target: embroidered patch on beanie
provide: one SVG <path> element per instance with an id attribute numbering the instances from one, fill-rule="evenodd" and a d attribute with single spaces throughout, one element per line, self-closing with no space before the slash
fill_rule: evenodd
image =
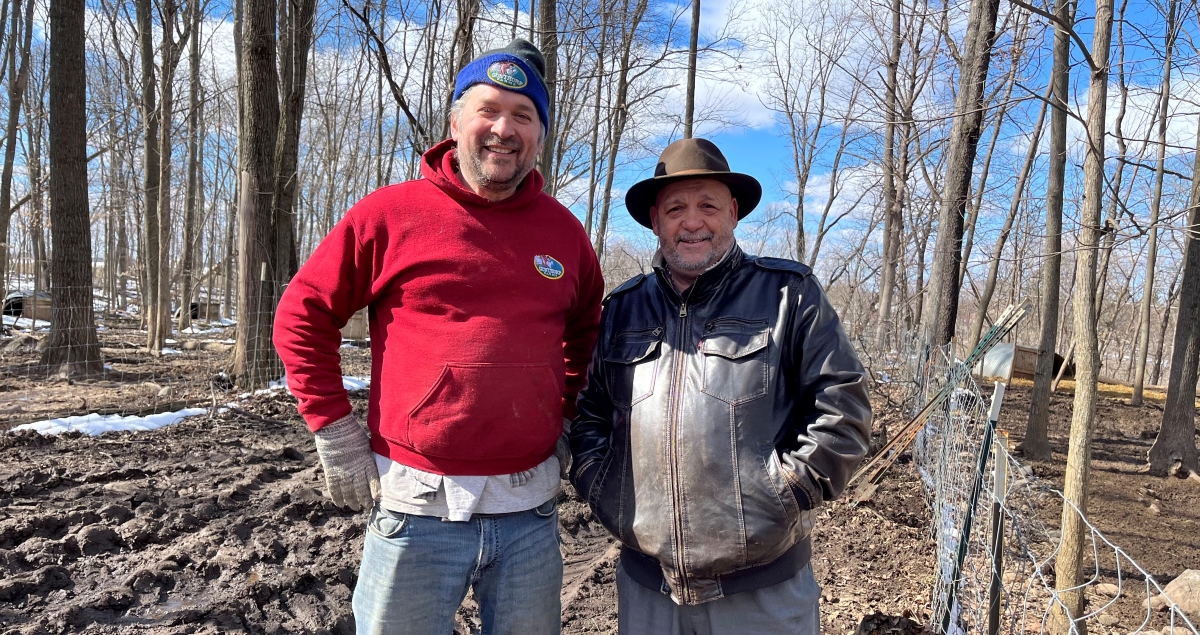
<path id="1" fill-rule="evenodd" d="M 507 88 L 514 89 L 524 88 L 528 82 L 527 76 L 524 72 L 516 63 L 509 61 L 498 61 L 492 63 L 487 70 L 487 76 L 495 82 Z"/>

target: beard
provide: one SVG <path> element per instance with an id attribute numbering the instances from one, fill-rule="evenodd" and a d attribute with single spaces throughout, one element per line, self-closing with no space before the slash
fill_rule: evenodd
<path id="1" fill-rule="evenodd" d="M 496 191 L 505 191 L 515 188 L 534 168 L 535 157 L 531 156 L 523 164 L 520 158 L 524 149 L 522 142 L 515 140 L 505 141 L 493 134 L 485 138 L 479 145 L 464 152 L 460 144 L 456 151 L 461 169 L 469 173 L 478 182 L 478 186 L 484 189 Z M 505 174 L 505 169 L 487 165 L 480 157 L 486 146 L 491 146 L 514 150 L 515 163 L 510 174 Z"/>
<path id="2" fill-rule="evenodd" d="M 733 245 L 733 232 L 717 234 L 705 231 L 691 233 L 683 232 L 676 235 L 673 240 L 669 240 L 664 237 L 660 237 L 660 248 L 664 259 L 671 270 L 692 275 L 697 275 L 709 269 L 720 261 Z M 705 255 L 688 258 L 679 253 L 677 245 L 684 240 L 690 241 L 699 240 L 711 240 L 711 250 Z"/>

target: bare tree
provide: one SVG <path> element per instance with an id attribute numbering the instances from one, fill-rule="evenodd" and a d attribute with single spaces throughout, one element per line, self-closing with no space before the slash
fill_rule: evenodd
<path id="1" fill-rule="evenodd" d="M 92 252 L 87 180 L 84 0 L 52 0 L 49 7 L 50 33 L 49 109 L 50 206 L 52 247 L 51 329 L 40 361 L 49 374 L 65 377 L 98 375 L 103 371 L 93 313 L 91 266 Z"/>
<path id="2" fill-rule="evenodd" d="M 539 47 L 544 56 L 546 69 L 545 80 L 549 98 L 546 141 L 538 160 L 538 169 L 545 177 L 544 190 L 553 196 L 556 192 L 555 167 L 554 163 L 556 130 L 554 125 L 558 103 L 556 96 L 558 89 L 559 34 L 557 28 L 557 0 L 543 0 L 538 4 L 539 16 L 539 32 L 540 36 Z"/>
<path id="3" fill-rule="evenodd" d="M 954 337 L 959 300 L 958 276 L 962 251 L 964 216 L 968 199 L 973 167 L 985 111 L 984 94 L 994 41 L 999 0 L 972 0 L 963 49 L 954 119 L 948 144 L 944 188 L 942 192 L 937 235 L 929 293 L 932 309 L 925 314 L 925 326 L 935 344 L 946 344 Z"/>
<path id="4" fill-rule="evenodd" d="M 240 186 L 239 200 L 238 299 L 239 309 L 231 373 L 238 385 L 247 388 L 262 386 L 279 376 L 281 365 L 271 343 L 272 317 L 279 293 L 278 282 L 288 264 L 277 260 L 278 233 L 273 208 L 274 159 L 280 119 L 276 59 L 276 9 L 274 0 L 245 0 L 242 39 L 242 86 L 245 114 L 239 142 Z"/>
<path id="5" fill-rule="evenodd" d="M 1169 369 L 1168 390 L 1159 432 L 1148 454 L 1149 470 L 1152 475 L 1162 476 L 1180 471 L 1195 472 L 1200 469 L 1195 439 L 1195 403 L 1200 364 L 1200 265 L 1200 178 L 1193 178 L 1186 231 L 1187 235 L 1171 363 Z M 1198 126 L 1197 145 L 1193 174 L 1200 174 L 1200 126 Z"/>
<path id="6" fill-rule="evenodd" d="M 683 127 L 683 138 L 692 138 L 695 103 L 698 40 L 701 12 L 701 5 L 700 0 L 692 0 L 692 6 L 691 23 L 688 54 L 687 79 Z"/>
<path id="7" fill-rule="evenodd" d="M 200 56 L 200 30 L 203 11 L 199 0 L 192 0 L 189 10 L 189 19 L 192 36 L 189 42 L 189 102 L 187 132 L 188 151 L 183 238 L 183 252 L 180 267 L 181 279 L 178 327 L 181 331 L 190 325 L 191 315 L 190 304 L 193 294 L 192 281 L 196 244 L 196 214 L 200 196 L 199 171 L 200 154 L 199 131 L 201 113 Z"/>
<path id="8" fill-rule="evenodd" d="M 883 156 L 883 202 L 885 215 L 883 242 L 883 272 L 880 286 L 879 321 L 876 336 L 882 342 L 890 333 L 893 300 L 896 283 L 896 275 L 903 231 L 903 212 L 898 191 L 896 158 L 898 70 L 903 43 L 901 31 L 901 0 L 893 0 L 890 4 L 891 28 L 891 43 L 886 63 L 885 101 L 884 114 L 885 120 Z"/>
<path id="9" fill-rule="evenodd" d="M 283 35 L 281 39 L 280 86 L 281 105 L 274 161 L 273 213 L 275 220 L 275 251 L 274 260 L 282 269 L 276 273 L 276 280 L 283 283 L 298 271 L 298 257 L 295 241 L 295 203 L 298 177 L 297 170 L 300 132 L 307 75 L 308 55 L 313 35 L 314 24 L 315 0 L 300 0 L 294 3 L 285 1 L 292 9 L 286 13 L 286 20 L 281 26 Z"/>
<path id="10" fill-rule="evenodd" d="M 1051 457 L 1048 435 L 1050 389 L 1054 374 L 1054 364 L 1059 326 L 1063 205 L 1065 182 L 1067 143 L 1066 131 L 1070 77 L 1070 33 L 1074 20 L 1074 4 L 1068 0 L 1056 0 L 1055 11 L 1054 61 L 1051 73 L 1050 103 L 1052 107 L 1050 134 L 1050 158 L 1046 195 L 1045 235 L 1042 258 L 1041 285 L 1041 317 L 1039 351 L 1024 438 L 1020 446 L 1025 456 L 1034 460 L 1045 460 Z"/>
<path id="11" fill-rule="evenodd" d="M 599 33 L 599 40 L 597 46 L 592 115 L 593 119 L 590 147 L 590 157 L 588 175 L 588 198 L 584 226 L 587 233 L 590 237 L 592 233 L 595 205 L 598 186 L 598 166 L 602 153 L 600 147 L 601 109 L 603 92 L 601 88 L 605 78 L 605 58 L 610 12 L 602 12 Z"/>
<path id="12" fill-rule="evenodd" d="M 159 90 L 159 155 L 158 203 L 155 207 L 159 231 L 157 256 L 152 251 L 147 254 L 148 261 L 157 257 L 158 285 L 155 295 L 155 301 L 148 324 L 148 338 L 152 352 L 160 352 L 171 330 L 170 309 L 170 258 L 173 233 L 172 228 L 172 195 L 173 163 L 171 159 L 173 146 L 174 78 L 183 51 L 191 32 L 191 22 L 185 19 L 182 29 L 178 23 L 182 10 L 176 0 L 161 0 L 160 12 L 163 22 L 161 28 Z"/>
<path id="13" fill-rule="evenodd" d="M 624 17 L 621 28 L 620 55 L 615 102 L 612 113 L 611 134 L 607 163 L 608 169 L 602 199 L 602 205 L 597 232 L 594 240 L 595 250 L 599 259 L 603 263 L 611 200 L 611 194 L 617 161 L 617 155 L 629 116 L 629 108 L 630 58 L 639 26 L 647 8 L 648 0 L 638 0 L 631 15 L 629 12 L 629 0 L 624 0 L 622 11 Z"/>
<path id="14" fill-rule="evenodd" d="M 1073 316 L 1077 365 L 1075 378 L 1076 384 L 1064 487 L 1065 502 L 1062 513 L 1062 544 L 1056 560 L 1056 585 L 1063 609 L 1053 617 L 1058 630 L 1065 633 L 1069 619 L 1080 633 L 1086 633 L 1086 623 L 1082 620 L 1084 605 L 1081 564 L 1084 544 L 1084 516 L 1087 512 L 1092 430 L 1097 399 L 1097 385 L 1099 366 L 1096 326 L 1097 256 L 1102 234 L 1100 223 L 1103 203 L 1105 128 L 1110 51 L 1114 11 L 1113 0 L 1097 0 L 1092 47 L 1093 55 L 1088 57 L 1090 76 L 1087 123 L 1087 152 L 1084 165 L 1084 201 L 1081 210 L 1075 273 L 1076 287 L 1073 302 Z"/>
<path id="15" fill-rule="evenodd" d="M 10 79 L 8 89 L 8 116 L 5 134 L 4 162 L 0 176 L 0 295 L 3 295 L 8 265 L 8 241 L 10 221 L 14 210 L 11 204 L 11 192 L 19 122 L 29 74 L 29 62 L 33 30 L 34 0 L 26 0 L 25 11 L 22 16 L 20 0 L 14 0 L 8 53 L 6 62 Z M 21 42 L 19 51 L 11 44 Z"/>
<path id="16" fill-rule="evenodd" d="M 1147 241 L 1143 293 L 1139 309 L 1140 320 L 1137 347 L 1134 357 L 1135 372 L 1130 403 L 1135 406 L 1142 404 L 1150 335 L 1151 308 L 1154 297 L 1155 269 L 1158 252 L 1157 241 L 1165 171 L 1168 120 L 1174 43 L 1177 35 L 1176 24 L 1177 0 L 1168 0 L 1168 12 L 1166 25 L 1162 81 L 1159 93 L 1157 157 Z"/>
<path id="17" fill-rule="evenodd" d="M 161 161 L 159 139 L 160 114 L 156 104 L 153 29 L 150 0 L 135 0 L 136 17 L 141 69 L 141 94 L 140 105 L 143 129 L 143 174 L 144 222 L 141 248 L 139 252 L 143 266 L 144 278 L 139 288 L 139 302 L 142 317 L 148 327 L 147 346 L 150 351 L 161 351 L 163 341 L 157 337 L 155 324 L 160 323 L 159 308 L 160 271 L 158 258 L 161 232 L 158 210 L 161 172 Z"/>

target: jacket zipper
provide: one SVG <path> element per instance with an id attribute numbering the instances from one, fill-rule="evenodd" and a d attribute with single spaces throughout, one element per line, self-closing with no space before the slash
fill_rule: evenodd
<path id="1" fill-rule="evenodd" d="M 691 595 L 684 559 L 684 534 L 681 510 L 682 504 L 682 497 L 680 489 L 677 451 L 680 384 L 685 360 L 683 355 L 687 341 L 687 298 L 681 297 L 679 333 L 679 344 L 676 350 L 676 365 L 670 394 L 674 396 L 672 400 L 669 420 L 670 426 L 669 451 L 671 485 L 673 502 L 672 508 L 673 528 L 678 551 L 676 564 L 679 573 L 681 598 L 685 605 L 690 603 Z"/>

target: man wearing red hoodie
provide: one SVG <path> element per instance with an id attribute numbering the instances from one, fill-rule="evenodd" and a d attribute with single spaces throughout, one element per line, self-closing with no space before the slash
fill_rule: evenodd
<path id="1" fill-rule="evenodd" d="M 423 179 L 380 188 L 357 203 L 322 242 L 286 289 L 277 311 L 274 339 L 300 410 L 312 432 L 333 502 L 355 509 L 371 508 L 353 607 L 359 633 L 421 634 L 450 632 L 457 607 L 473 587 L 486 633 L 559 633 L 562 562 L 558 546 L 556 499 L 569 452 L 562 437 L 589 364 L 598 324 L 603 282 L 596 256 L 580 223 L 566 208 L 542 192 L 543 178 L 533 167 L 547 132 L 547 101 L 542 54 L 520 38 L 502 49 L 484 52 L 458 74 L 450 118 L 451 137 L 425 152 L 421 166 Z M 372 354 L 372 382 L 365 430 L 356 419 L 341 380 L 340 327 L 361 307 L 368 307 Z"/>

